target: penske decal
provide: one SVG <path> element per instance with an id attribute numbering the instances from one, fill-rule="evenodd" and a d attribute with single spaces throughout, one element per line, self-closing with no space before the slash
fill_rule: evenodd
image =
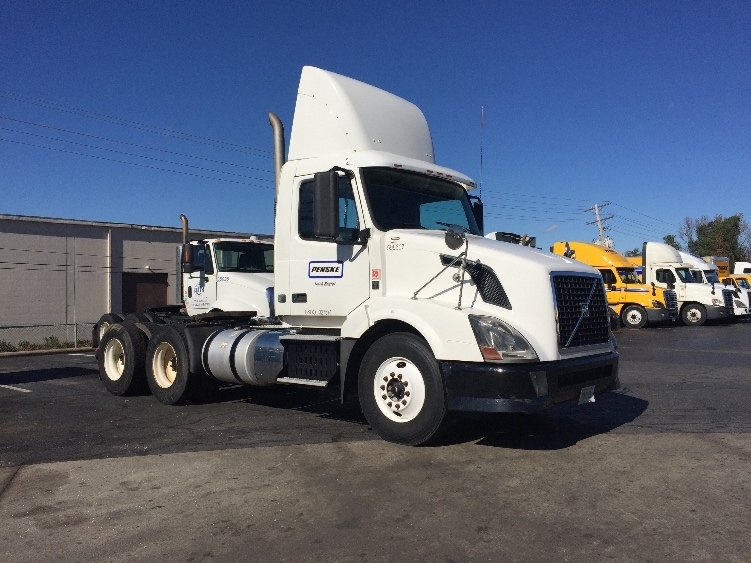
<path id="1" fill-rule="evenodd" d="M 310 261 L 308 269 L 308 278 L 343 278 L 343 263 L 336 261 Z"/>

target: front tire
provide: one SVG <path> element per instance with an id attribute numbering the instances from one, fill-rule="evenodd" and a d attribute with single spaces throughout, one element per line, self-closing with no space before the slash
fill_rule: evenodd
<path id="1" fill-rule="evenodd" d="M 369 424 L 384 440 L 409 445 L 421 445 L 438 438 L 446 425 L 448 410 L 443 381 L 439 366 L 428 345 L 422 338 L 410 333 L 394 333 L 383 337 L 375 342 L 366 353 L 359 370 L 358 391 L 361 407 Z"/>
<path id="2" fill-rule="evenodd" d="M 681 316 L 683 323 L 689 326 L 702 326 L 706 321 L 706 308 L 700 304 L 696 304 L 692 303 L 684 307 L 681 312 Z"/>
<path id="3" fill-rule="evenodd" d="M 120 396 L 139 392 L 145 389 L 144 364 L 145 353 L 147 345 L 145 336 L 139 329 L 130 323 L 124 324 L 113 324 L 104 334 L 100 343 L 100 352 L 98 358 L 100 377 L 105 387 L 110 393 Z"/>
<path id="4" fill-rule="evenodd" d="M 648 319 L 647 312 L 643 307 L 636 305 L 629 305 L 622 310 L 621 319 L 625 327 L 631 329 L 640 329 L 646 326 Z"/>

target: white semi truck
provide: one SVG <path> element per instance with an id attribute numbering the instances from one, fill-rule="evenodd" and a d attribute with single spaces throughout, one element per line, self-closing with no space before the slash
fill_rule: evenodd
<path id="1" fill-rule="evenodd" d="M 178 324 L 118 323 L 105 334 L 97 352 L 102 382 L 114 394 L 125 394 L 145 381 L 160 403 L 173 404 L 190 400 L 209 381 L 262 385 L 284 384 L 336 390 L 341 397 L 356 393 L 367 421 L 385 440 L 418 445 L 438 437 L 451 411 L 531 412 L 568 400 L 591 402 L 598 393 L 618 388 L 618 355 L 609 324 L 607 303 L 600 273 L 579 262 L 527 247 L 511 245 L 481 237 L 481 204 L 467 195 L 476 186 L 468 176 L 435 164 L 429 127 L 419 107 L 382 90 L 344 76 L 305 66 L 300 81 L 287 160 L 282 122 L 270 113 L 274 136 L 277 203 L 274 238 L 275 319 L 253 317 L 241 321 L 227 317 L 192 319 Z M 182 263 L 195 263 L 193 245 L 184 245 Z"/>
<path id="2" fill-rule="evenodd" d="M 127 316 L 130 322 L 150 322 L 159 324 L 185 322 L 187 316 L 197 318 L 201 315 L 228 313 L 269 317 L 274 317 L 273 286 L 274 252 L 273 242 L 256 237 L 244 238 L 217 238 L 205 240 L 189 240 L 188 218 L 181 214 L 183 237 L 183 245 L 177 246 L 176 275 L 176 301 L 181 304 L 150 308 Z M 93 345 L 97 346 L 103 335 L 111 325 L 127 318 L 120 313 L 108 313 L 101 316 L 93 329 Z M 182 256 L 184 245 L 191 245 L 191 261 L 183 262 Z"/>
<path id="3" fill-rule="evenodd" d="M 712 262 L 683 251 L 679 251 L 682 260 L 686 263 L 690 265 L 692 275 L 697 282 L 708 285 L 712 287 L 724 287 L 733 292 L 733 312 L 736 317 L 743 317 L 748 316 L 751 312 L 749 308 L 749 294 L 745 291 L 740 291 L 721 282 L 721 277 L 726 277 L 728 270 L 728 259 L 723 257 L 708 257 L 716 259 Z M 723 263 L 725 266 L 723 275 L 720 267 Z"/>
<path id="4" fill-rule="evenodd" d="M 686 325 L 695 326 L 703 325 L 707 320 L 729 320 L 733 318 L 734 311 L 733 293 L 719 284 L 715 286 L 698 282 L 691 273 L 691 264 L 684 262 L 679 251 L 667 244 L 656 242 L 643 242 L 642 263 L 644 283 L 667 289 L 675 289 L 678 298 L 679 312 L 682 320 Z"/>

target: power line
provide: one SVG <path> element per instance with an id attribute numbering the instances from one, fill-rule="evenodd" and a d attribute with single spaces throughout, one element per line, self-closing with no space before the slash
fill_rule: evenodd
<path id="1" fill-rule="evenodd" d="M 230 166 L 271 173 L 271 170 L 257 168 L 245 165 L 217 160 L 199 156 L 176 152 L 156 147 L 115 139 L 100 136 L 52 126 L 45 124 L 37 123 L 0 115 L 0 119 L 2 119 L 19 123 L 66 133 L 85 137 L 103 141 L 115 143 L 174 155 L 189 158 Z"/>
<path id="2" fill-rule="evenodd" d="M 100 150 L 132 157 L 151 160 L 162 163 L 178 166 L 183 166 L 208 172 L 224 174 L 242 178 L 262 181 L 266 181 L 265 179 L 207 168 L 195 165 L 180 163 L 143 155 L 121 151 L 114 149 L 106 148 L 49 136 L 2 127 L 0 127 L 0 130 L 12 132 L 35 137 L 42 139 L 66 143 L 90 149 Z"/>
<path id="3" fill-rule="evenodd" d="M 5 98 L 24 103 L 34 105 L 61 112 L 101 121 L 164 136 L 168 136 L 202 144 L 243 152 L 247 152 L 270 156 L 271 151 L 259 149 L 197 135 L 159 127 L 128 119 L 116 117 L 94 111 L 77 108 L 57 103 L 0 90 L 0 96 Z"/>
<path id="4" fill-rule="evenodd" d="M 180 174 L 198 178 L 213 180 L 268 189 L 274 189 L 273 186 L 263 186 L 256 184 L 228 179 L 212 177 L 179 170 L 175 170 L 139 163 L 109 158 L 101 156 L 93 155 L 51 147 L 42 146 L 15 140 L 0 138 L 0 141 L 10 142 L 16 144 L 60 152 L 68 154 L 72 154 L 78 156 L 83 156 L 113 162 L 132 165 L 150 169 Z"/>

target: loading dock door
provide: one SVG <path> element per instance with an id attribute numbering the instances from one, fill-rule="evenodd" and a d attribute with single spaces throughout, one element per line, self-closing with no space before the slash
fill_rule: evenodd
<path id="1" fill-rule="evenodd" d="M 124 272 L 122 275 L 122 298 L 123 314 L 140 312 L 149 307 L 160 306 L 168 304 L 168 274 L 164 273 L 142 273 Z"/>

